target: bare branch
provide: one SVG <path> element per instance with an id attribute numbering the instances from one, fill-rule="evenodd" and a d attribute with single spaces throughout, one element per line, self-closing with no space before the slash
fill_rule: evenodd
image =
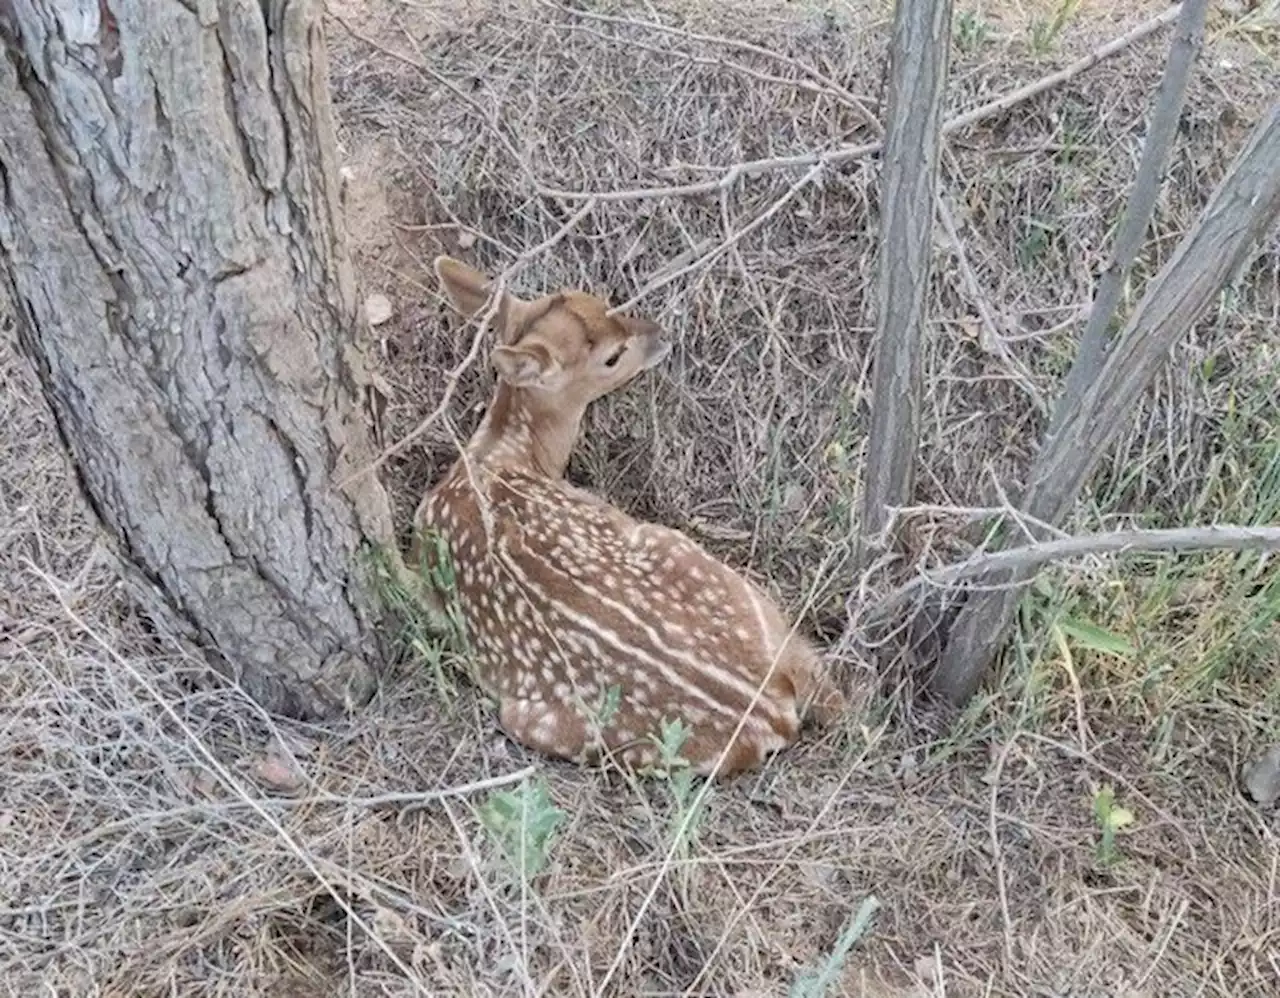
<path id="1" fill-rule="evenodd" d="M 865 107 L 863 100 L 809 64 L 780 52 L 739 39 L 702 33 L 653 21 L 629 18 L 580 9 L 569 8 L 549 0 L 540 0 L 549 8 L 587 20 L 648 30 L 697 42 L 712 44 L 760 56 L 794 68 L 810 78 L 818 87 L 837 97 L 847 104 L 861 110 L 874 127 L 875 116 Z M 734 65 L 733 68 L 750 72 L 744 67 Z M 791 83 L 796 81 L 779 81 Z"/>
<path id="2" fill-rule="evenodd" d="M 546 197 L 575 201 L 593 198 L 601 202 L 614 202 L 655 198 L 689 196 L 731 189 L 742 178 L 762 173 L 792 168 L 809 167 L 817 164 L 836 165 L 874 155 L 882 150 L 883 144 L 879 141 L 855 146 L 844 146 L 825 152 L 814 152 L 745 162 L 731 166 L 715 179 L 683 185 L 671 185 L 596 193 L 540 188 L 539 193 Z"/>
<path id="3" fill-rule="evenodd" d="M 774 216 L 820 175 L 826 166 L 825 162 L 819 161 L 788 189 L 786 193 L 750 222 L 735 232 L 727 239 L 678 269 L 672 269 L 669 264 L 663 268 L 661 275 L 651 280 L 627 301 L 610 309 L 608 314 L 615 314 L 627 311 L 648 295 L 685 275 L 709 263 L 731 248 Z"/>
<path id="4" fill-rule="evenodd" d="M 657 55 L 682 59 L 696 65 L 721 67 L 768 84 L 792 87 L 808 93 L 823 95 L 859 110 L 871 121 L 874 117 L 864 101 L 802 62 L 765 48 L 727 38 L 703 35 L 656 23 L 582 11 L 571 11 L 554 4 L 546 4 L 551 8 L 592 20 L 631 26 L 677 36 L 691 41 L 711 42 L 731 48 L 743 48 L 752 53 L 766 55 L 787 65 L 793 66 L 810 79 L 800 79 L 768 73 L 720 56 L 706 56 L 670 47 L 662 47 L 615 35 L 583 25 L 567 24 L 565 28 L 612 44 L 625 44 L 628 48 L 651 52 Z M 541 23 L 531 19 L 518 19 L 532 25 Z"/>
<path id="5" fill-rule="evenodd" d="M 829 150 L 747 161 L 729 166 L 717 177 L 704 181 L 680 185 L 668 185 L 612 191 L 589 192 L 540 187 L 539 192 L 542 196 L 566 200 L 582 200 L 594 198 L 602 202 L 626 201 L 653 198 L 692 196 L 729 189 L 742 178 L 780 170 L 812 166 L 820 161 L 837 165 L 875 155 L 884 150 L 881 141 L 855 145 L 844 145 Z M 1056 87 L 1093 68 L 1101 62 L 1143 40 L 1177 19 L 1181 8 L 1179 4 L 1146 21 L 1062 69 L 948 120 L 942 127 L 942 134 L 948 135 L 1000 113 Z"/>

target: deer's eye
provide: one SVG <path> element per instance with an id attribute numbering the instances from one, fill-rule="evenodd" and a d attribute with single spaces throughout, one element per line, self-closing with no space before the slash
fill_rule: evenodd
<path id="1" fill-rule="evenodd" d="M 625 345 L 616 349 L 605 361 L 605 366 L 611 368 L 615 367 L 617 365 L 626 349 Z"/>

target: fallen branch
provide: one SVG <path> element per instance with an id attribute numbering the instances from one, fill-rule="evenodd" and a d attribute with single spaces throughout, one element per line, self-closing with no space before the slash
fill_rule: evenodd
<path id="1" fill-rule="evenodd" d="M 1185 552 L 1212 550 L 1251 550 L 1280 551 L 1280 527 L 1204 526 L 1151 530 L 1135 529 L 1062 538 L 993 552 L 979 553 L 964 561 L 933 572 L 924 573 L 877 603 L 868 618 L 878 620 L 888 617 L 926 586 L 942 587 L 1002 571 L 1033 569 L 1045 564 L 1082 556 L 1115 553 L 1166 551 Z"/>
<path id="2" fill-rule="evenodd" d="M 716 192 L 730 188 L 742 178 L 779 170 L 812 166 L 820 162 L 832 166 L 878 154 L 884 146 L 880 141 L 856 145 L 840 146 L 830 150 L 741 162 L 724 169 L 719 177 L 695 183 L 599 192 L 574 191 L 539 187 L 541 196 L 574 201 L 593 199 L 602 202 L 611 202 L 668 197 L 681 197 Z M 1011 108 L 1060 85 L 1093 68 L 1106 59 L 1128 48 L 1176 20 L 1183 5 L 1178 4 L 1139 25 L 1060 70 L 950 119 L 942 127 L 943 135 L 949 135 Z"/>
<path id="3" fill-rule="evenodd" d="M 1175 21 L 1183 8 L 1180 2 L 1162 12 L 1058 71 L 1010 92 L 990 102 L 949 120 L 944 127 L 944 133 L 965 128 L 997 113 L 1004 111 L 1071 80 Z"/>
<path id="4" fill-rule="evenodd" d="M 602 202 L 615 202 L 653 198 L 689 196 L 726 190 L 732 187 L 743 177 L 791 168 L 810 167 L 818 164 L 835 165 L 876 154 L 882 150 L 882 143 L 878 141 L 857 146 L 844 146 L 825 152 L 816 152 L 749 161 L 730 166 L 718 179 L 681 185 L 673 185 L 596 193 L 561 190 L 543 187 L 537 192 L 542 196 L 573 201 L 592 199 Z"/>
<path id="5" fill-rule="evenodd" d="M 295 797 L 267 796 L 249 796 L 218 801 L 205 801 L 172 807 L 161 810 L 135 813 L 126 818 L 99 825 L 86 835 L 57 846 L 61 850 L 81 849 L 107 836 L 142 825 L 153 827 L 169 822 L 178 822 L 201 816 L 223 816 L 245 811 L 256 813 L 263 808 L 290 810 L 308 810 L 321 806 L 336 806 L 369 810 L 398 807 L 402 818 L 414 812 L 446 800 L 488 791 L 520 782 L 536 774 L 536 766 L 527 766 L 517 770 L 467 783 L 419 792 L 392 792 L 376 796 L 354 797 L 323 791 Z"/>

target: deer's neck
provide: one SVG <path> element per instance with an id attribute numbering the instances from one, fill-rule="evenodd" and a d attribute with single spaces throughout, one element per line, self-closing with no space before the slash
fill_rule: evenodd
<path id="1" fill-rule="evenodd" d="M 475 462 L 486 465 L 528 471 L 555 479 L 562 478 L 572 449 L 577 439 L 583 413 L 581 409 L 570 411 L 551 407 L 535 392 L 514 388 L 500 381 L 497 390 L 485 417 L 467 447 L 469 457 Z"/>

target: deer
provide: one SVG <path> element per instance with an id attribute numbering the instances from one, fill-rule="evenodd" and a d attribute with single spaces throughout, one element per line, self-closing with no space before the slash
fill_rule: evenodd
<path id="1" fill-rule="evenodd" d="M 647 319 L 612 314 L 606 301 L 585 291 L 567 290 L 524 301 L 467 264 L 442 255 L 432 265 L 447 301 L 467 319 L 487 315 L 497 342 L 488 356 L 497 380 L 485 414 L 453 465 L 423 498 L 414 516 L 415 539 L 410 561 L 420 565 L 447 552 L 472 680 L 498 705 L 498 724 L 509 738 L 540 754 L 593 766 L 608 757 L 630 772 L 653 772 L 662 764 L 661 727 L 678 721 L 685 737 L 678 756 L 697 776 L 728 777 L 755 768 L 798 739 L 803 721 L 828 726 L 845 711 L 845 696 L 828 674 L 814 646 L 790 626 L 776 603 L 757 586 L 675 529 L 634 519 L 603 499 L 564 480 L 588 405 L 663 362 L 672 348 L 661 327 Z"/>

